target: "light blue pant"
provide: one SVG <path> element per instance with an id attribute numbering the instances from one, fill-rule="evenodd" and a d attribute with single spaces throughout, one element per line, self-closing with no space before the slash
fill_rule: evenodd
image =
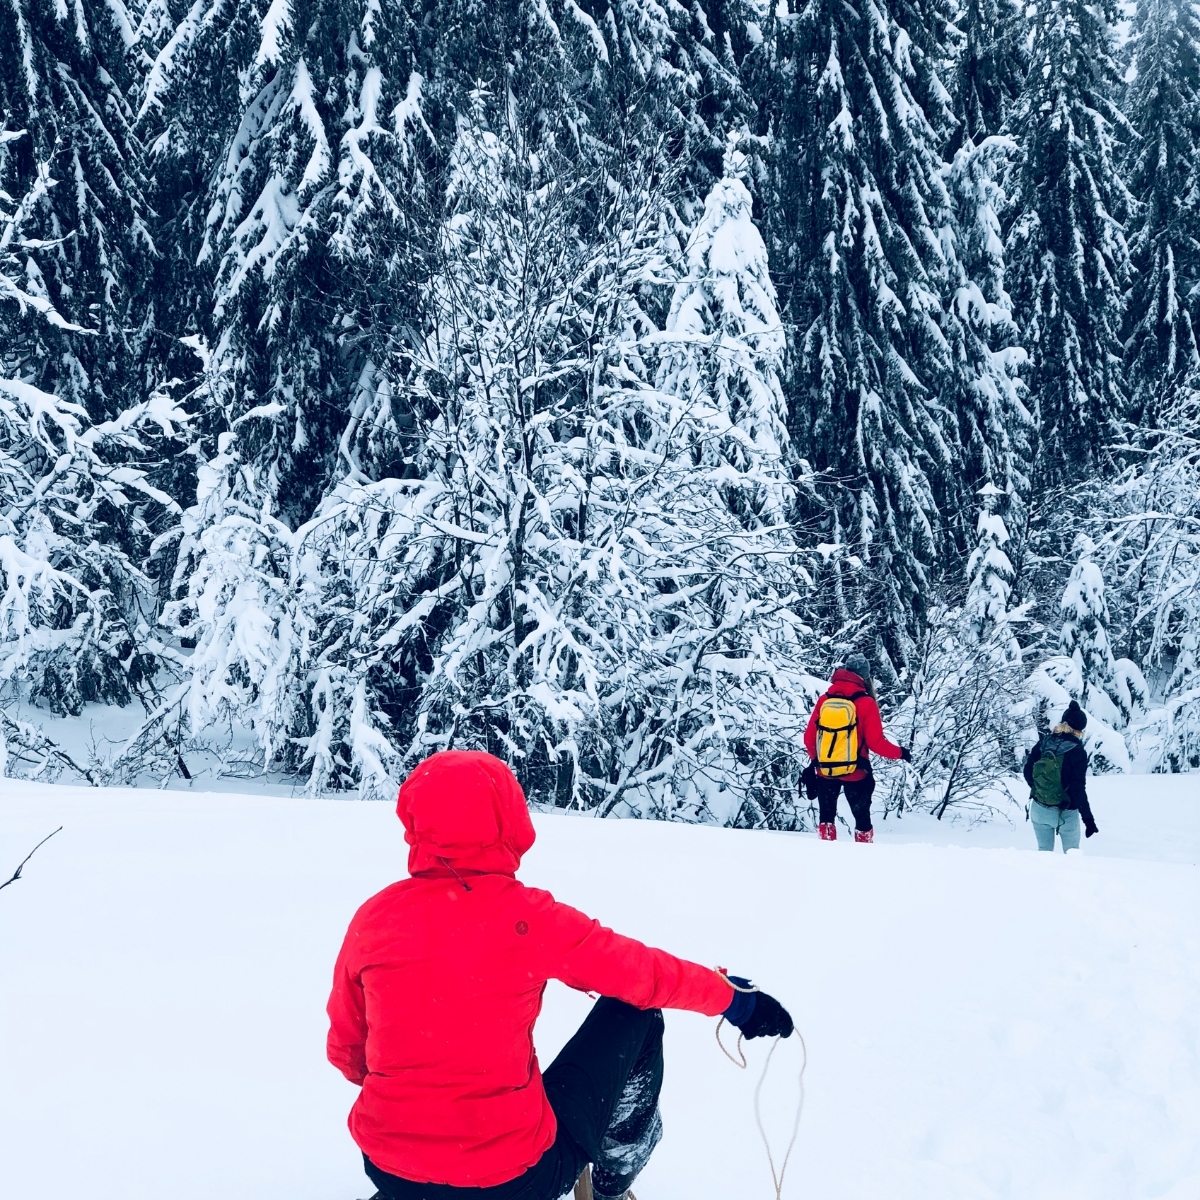
<path id="1" fill-rule="evenodd" d="M 1034 800 L 1030 800 L 1030 817 L 1037 841 L 1038 851 L 1053 851 L 1057 831 L 1064 852 L 1080 846 L 1081 822 L 1078 810 L 1046 806 Z"/>

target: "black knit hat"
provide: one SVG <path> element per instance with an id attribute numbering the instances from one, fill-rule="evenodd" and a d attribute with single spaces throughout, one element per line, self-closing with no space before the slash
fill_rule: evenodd
<path id="1" fill-rule="evenodd" d="M 1087 726 L 1087 716 L 1075 700 L 1072 700 L 1062 715 L 1061 721 L 1075 730 L 1082 732 Z"/>

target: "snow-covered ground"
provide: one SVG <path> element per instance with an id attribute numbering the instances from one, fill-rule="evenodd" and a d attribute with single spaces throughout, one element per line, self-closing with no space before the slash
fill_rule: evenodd
<path id="1" fill-rule="evenodd" d="M 522 876 L 642 939 L 751 976 L 790 1005 L 810 1052 L 800 1136 L 782 1192 L 788 1200 L 1198 1200 L 1200 1187 L 1200 783 L 1191 779 L 1100 779 L 1092 791 L 1101 834 L 1076 855 L 1037 855 L 1027 824 L 968 827 L 915 818 L 881 823 L 877 845 L 821 844 L 813 837 L 542 815 Z M 0 882 L 40 837 L 64 824 L 0 898 L 0 1197 L 115 1200 L 346 1200 L 371 1193 L 343 1124 L 353 1091 L 323 1059 L 324 1004 L 330 967 L 346 922 L 359 901 L 404 872 L 404 843 L 390 806 L 271 797 L 53 787 L 0 781 Z M 740 1073 L 719 1052 L 710 1020 L 675 1013 L 668 1020 L 667 1136 L 637 1189 L 640 1200 L 772 1200 L 774 1192 L 752 1111 L 764 1043 L 749 1045 L 750 1069 Z M 799 1043 L 780 1045 L 765 1086 L 773 1144 L 783 1146 L 798 1096 Z M 538 1038 L 546 1062 L 587 1010 L 588 999 L 552 984 Z"/>

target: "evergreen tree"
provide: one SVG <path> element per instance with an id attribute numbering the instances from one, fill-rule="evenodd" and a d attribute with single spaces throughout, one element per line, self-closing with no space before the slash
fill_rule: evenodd
<path id="1" fill-rule="evenodd" d="M 136 18 L 135 42 L 134 49 L 141 67 L 137 81 L 140 100 L 145 94 L 145 90 L 161 51 L 170 41 L 184 20 L 190 7 L 186 0 L 138 0 L 129 6 L 131 15 Z"/>
<path id="2" fill-rule="evenodd" d="M 730 504 L 746 518 L 753 516 L 767 523 L 782 524 L 789 516 L 788 490 L 783 486 L 789 475 L 786 409 L 781 382 L 785 341 L 768 267 L 766 247 L 752 217 L 752 199 L 740 176 L 748 165 L 743 155 L 732 146 L 727 157 L 727 174 L 707 196 L 703 214 L 688 240 L 685 276 L 676 287 L 666 330 L 677 337 L 679 348 L 668 354 L 659 378 L 661 388 L 693 405 L 709 408 L 717 420 L 728 419 L 729 435 L 718 445 L 698 446 L 695 453 L 702 461 L 724 456 L 736 473 L 736 490 L 724 489 Z"/>
<path id="3" fill-rule="evenodd" d="M 657 144 L 679 178 L 685 200 L 699 201 L 720 176 L 726 133 L 745 122 L 749 106 L 737 75 L 736 54 L 745 51 L 754 35 L 754 14 L 741 3 L 726 4 L 720 0 L 583 0 L 565 5 L 561 24 L 573 32 L 569 54 L 575 80 L 571 88 L 597 137 L 616 150 Z"/>
<path id="4" fill-rule="evenodd" d="M 21 696 L 68 714 L 93 701 L 158 703 L 156 674 L 165 657 L 155 638 L 156 590 L 147 568 L 155 541 L 178 520 L 173 497 L 163 492 L 185 423 L 175 405 L 157 392 L 161 354 L 147 309 L 148 265 L 155 252 L 145 199 L 141 147 L 132 127 L 134 27 L 124 4 L 61 6 L 39 0 L 15 0 L 0 11 L 0 39 L 14 50 L 0 60 L 0 341 L 0 378 L 5 395 L 0 440 L 4 479 L 0 523 L 11 554 L 3 573 L 6 602 L 2 679 Z M 42 564 L 31 575 L 30 558 Z"/>
<path id="5" fill-rule="evenodd" d="M 176 404 L 159 394 L 131 404 L 108 420 L 93 419 L 83 403 L 43 390 L 23 352 L 43 338 L 79 361 L 88 353 L 74 348 L 99 335 L 70 321 L 56 307 L 33 264 L 45 241 L 37 233 L 47 212 L 55 209 L 47 194 L 59 186 L 43 162 L 31 190 L 16 202 L 0 190 L 0 323 L 21 330 L 21 338 L 0 341 L 0 693 L 6 705 L 25 698 L 61 714 L 78 715 L 85 703 L 143 701 L 149 710 L 157 706 L 155 678 L 163 652 L 156 646 L 154 589 L 142 569 L 156 533 L 178 515 L 175 504 L 152 483 L 154 469 L 170 451 L 186 419 Z M 0 134 L 0 151 L 31 136 Z"/>
<path id="6" fill-rule="evenodd" d="M 63 333 L 60 327 L 19 311 L 4 314 L 0 335 L 9 364 L 18 363 L 23 379 L 85 411 L 92 420 L 112 419 L 136 397 L 145 399 L 157 374 L 148 360 L 145 284 L 154 247 L 148 224 L 140 146 L 132 131 L 132 22 L 122 0 L 100 5 L 56 4 L 49 0 L 14 0 L 0 11 L 0 42 L 11 50 L 0 57 L 0 117 L 6 130 L 27 134 L 0 144 L 0 189 L 15 197 L 37 196 L 37 203 L 24 213 L 25 271 L 32 286 L 68 323 L 94 331 L 82 339 Z M 61 186 L 37 188 L 36 180 L 43 165 Z"/>
<path id="7" fill-rule="evenodd" d="M 1020 663 L 1021 652 L 1011 626 L 1011 601 L 1015 571 L 1006 549 L 1010 540 L 1008 530 L 1000 509 L 1005 494 L 989 483 L 981 492 L 983 503 L 978 517 L 976 546 L 967 564 L 967 589 L 964 612 L 969 637 L 976 645 L 995 644 L 1000 648 L 1006 661 Z"/>
<path id="8" fill-rule="evenodd" d="M 206 345 L 215 341 L 213 315 L 216 258 L 209 252 L 202 257 L 213 200 L 211 185 L 240 126 L 243 97 L 261 35 L 261 10 L 267 6 L 254 0 L 215 0 L 186 7 L 176 23 L 165 0 L 147 5 L 140 28 L 139 52 L 150 60 L 141 82 L 137 128 L 147 149 L 150 172 L 149 197 L 160 254 L 154 263 L 151 296 L 153 319 L 172 340 L 172 366 L 181 375 L 195 376 L 198 364 L 181 339 L 199 337 Z"/>
<path id="9" fill-rule="evenodd" d="M 1023 86 L 1028 54 L 1025 42 L 1025 17 L 1013 0 L 964 0 L 957 21 L 959 36 L 952 85 L 953 109 L 958 121 L 950 146 L 952 153 L 969 141 L 978 147 L 988 138 L 1003 133 Z"/>
<path id="10" fill-rule="evenodd" d="M 1096 714 L 1110 726 L 1119 729 L 1127 725 L 1134 710 L 1146 700 L 1146 686 L 1136 666 L 1127 659 L 1114 658 L 1108 634 L 1109 616 L 1103 576 L 1095 561 L 1096 547 L 1087 535 L 1080 535 L 1076 543 L 1078 558 L 1064 591 L 1060 607 L 1061 616 L 1060 653 L 1072 662 L 1081 685 L 1079 702 L 1087 712 Z"/>
<path id="11" fill-rule="evenodd" d="M 1047 0 L 1035 7 L 1030 70 L 1011 127 L 1021 154 L 1011 198 L 1008 258 L 1017 317 L 1031 361 L 1029 384 L 1038 429 L 1037 469 L 1043 490 L 1094 477 L 1106 464 L 1126 409 L 1119 337 L 1123 292 L 1128 273 L 1128 257 L 1122 227 L 1128 199 L 1115 167 L 1116 139 L 1126 126 L 1114 103 L 1119 73 L 1111 49 L 1115 4 L 1108 0 Z"/>
<path id="12" fill-rule="evenodd" d="M 420 224 L 429 138 L 422 110 L 421 78 L 412 70 L 412 33 L 405 11 L 372 3 L 272 5 L 248 39 L 245 9 L 214 0 L 207 13 L 196 7 L 159 60 L 163 112 L 195 113 L 205 104 L 204 87 L 231 53 L 243 61 L 238 112 L 210 192 L 198 260 L 213 282 L 212 314 L 196 343 L 207 357 L 199 397 L 206 414 L 204 464 L 178 549 L 176 599 L 165 616 L 178 635 L 196 644 L 188 708 L 195 728 L 229 716 L 253 725 L 266 760 L 298 763 L 308 729 L 281 682 L 294 683 L 298 658 L 292 533 L 309 521 L 336 481 L 369 469 L 403 469 L 398 456 L 379 464 L 386 432 L 408 419 L 389 371 L 389 345 L 415 319 L 417 287 L 426 269 Z M 160 154 L 177 155 L 183 130 L 172 125 L 158 140 Z M 394 438 L 385 453 L 397 456 Z"/>
<path id="13" fill-rule="evenodd" d="M 834 629 L 867 612 L 896 667 L 908 660 L 921 626 L 934 571 L 965 546 L 968 530 L 945 516 L 966 511 L 967 498 L 987 477 L 964 477 L 962 443 L 984 446 L 989 429 L 1015 411 L 1014 359 L 1007 353 L 1001 295 L 989 280 L 986 291 L 970 276 L 957 226 L 983 221 L 977 196 L 971 212 L 958 216 L 940 152 L 955 122 L 938 71 L 947 53 L 944 14 L 939 5 L 903 5 L 887 12 L 872 0 L 856 5 L 810 0 L 793 19 L 776 25 L 777 56 L 785 82 L 773 120 L 772 245 L 785 325 L 795 332 L 787 384 L 793 434 L 800 452 L 835 482 L 837 498 L 825 537 L 845 543 L 849 553 L 831 556 L 821 592 L 838 603 L 825 619 Z M 959 411 L 966 404 L 972 415 L 961 422 L 988 421 L 985 430 L 961 429 Z M 1000 398 L 984 416 L 977 416 L 984 396 Z"/>
<path id="14" fill-rule="evenodd" d="M 1028 363 L 1013 316 L 1012 301 L 1006 288 L 1006 264 L 999 215 L 1006 200 L 999 181 L 1012 157 L 1013 146 L 1006 138 L 989 137 L 978 145 L 968 138 L 955 154 L 947 169 L 959 249 L 957 283 L 953 296 L 954 322 L 946 323 L 956 366 L 949 401 L 958 415 L 958 443 L 962 446 L 964 482 L 984 480 L 1008 497 L 1009 517 L 1023 526 L 1030 493 L 1029 459 L 1034 431 L 1023 375 Z"/>
<path id="15" fill-rule="evenodd" d="M 1183 0 L 1141 0 L 1136 9 L 1131 41 L 1134 77 L 1126 96 L 1126 111 L 1137 137 L 1132 143 L 1127 173 L 1130 189 L 1139 201 L 1129 236 L 1133 274 L 1127 305 L 1125 354 L 1134 418 L 1152 429 L 1158 425 L 1177 391 L 1197 368 L 1200 331 L 1200 18 L 1194 5 Z"/>

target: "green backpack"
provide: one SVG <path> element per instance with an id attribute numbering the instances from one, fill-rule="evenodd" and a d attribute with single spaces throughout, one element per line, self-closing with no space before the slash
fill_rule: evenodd
<path id="1" fill-rule="evenodd" d="M 1060 739 L 1046 738 L 1042 740 L 1040 756 L 1032 768 L 1033 786 L 1033 797 L 1038 803 L 1048 807 L 1061 807 L 1065 805 L 1068 798 L 1062 782 L 1062 765 L 1066 755 L 1073 747 L 1063 745 Z"/>

